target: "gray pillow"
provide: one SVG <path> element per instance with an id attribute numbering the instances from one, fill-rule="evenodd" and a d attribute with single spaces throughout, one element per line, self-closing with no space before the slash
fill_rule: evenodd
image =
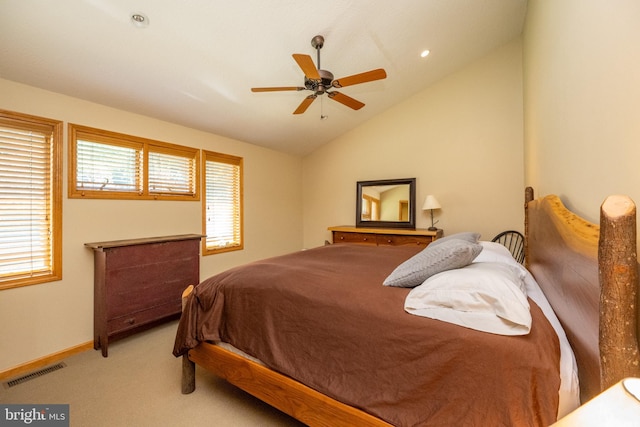
<path id="1" fill-rule="evenodd" d="M 476 232 L 461 232 L 455 234 L 438 239 L 432 242 L 429 246 L 438 245 L 444 242 L 451 240 L 457 239 L 466 241 L 472 243 L 477 243 L 482 235 Z"/>
<path id="2" fill-rule="evenodd" d="M 430 244 L 425 249 L 399 265 L 384 281 L 383 285 L 387 286 L 404 287 L 414 287 L 420 284 L 429 277 L 444 271 L 463 267 L 470 264 L 480 253 L 483 247 L 478 243 L 474 243 L 459 239 L 448 239 L 438 245 Z"/>

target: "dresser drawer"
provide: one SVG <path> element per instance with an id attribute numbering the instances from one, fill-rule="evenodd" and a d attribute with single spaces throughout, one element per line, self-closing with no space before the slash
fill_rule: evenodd
<path id="1" fill-rule="evenodd" d="M 368 244 L 377 245 L 377 235 L 370 233 L 359 233 L 341 232 L 337 231 L 333 233 L 333 237 L 334 243 L 355 243 Z"/>
<path id="2" fill-rule="evenodd" d="M 139 327 L 146 324 L 157 321 L 170 316 L 179 314 L 181 311 L 181 302 L 172 302 L 143 310 L 138 312 L 132 313 L 112 319 L 107 322 L 107 331 L 109 334 L 113 334 L 122 332 Z"/>
<path id="3" fill-rule="evenodd" d="M 192 274 L 184 275 L 185 281 L 178 278 L 168 275 L 166 280 L 151 275 L 152 281 L 142 277 L 137 283 L 129 283 L 132 285 L 125 288 L 121 287 L 112 291 L 106 293 L 105 297 L 106 303 L 106 319 L 109 320 L 132 313 L 138 312 L 149 308 L 171 303 L 178 306 L 181 306 L 181 294 L 188 284 L 198 284 L 199 279 Z"/>
<path id="4" fill-rule="evenodd" d="M 433 237 L 423 236 L 395 235 L 377 235 L 377 241 L 378 245 L 389 245 L 393 246 L 406 245 L 419 245 L 426 246 L 433 241 Z"/>

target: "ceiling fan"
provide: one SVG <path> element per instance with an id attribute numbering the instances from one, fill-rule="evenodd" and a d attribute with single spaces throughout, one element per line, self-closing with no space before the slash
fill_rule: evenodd
<path id="1" fill-rule="evenodd" d="M 362 108 L 365 104 L 340 92 L 330 89 L 343 87 L 382 79 L 386 78 L 386 73 L 384 69 L 377 69 L 337 79 L 335 79 L 332 73 L 326 70 L 320 69 L 320 51 L 324 43 L 324 36 L 318 35 L 311 40 L 311 45 L 317 50 L 317 69 L 312 59 L 309 55 L 301 54 L 293 54 L 292 56 L 305 75 L 304 86 L 280 87 L 252 88 L 251 92 L 294 91 L 308 90 L 313 92 L 311 95 L 307 96 L 292 114 L 300 114 L 304 113 L 314 100 L 320 95 L 327 94 L 329 98 L 355 110 Z"/>

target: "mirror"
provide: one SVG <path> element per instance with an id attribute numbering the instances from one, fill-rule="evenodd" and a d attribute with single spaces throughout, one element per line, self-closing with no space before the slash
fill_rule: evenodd
<path id="1" fill-rule="evenodd" d="M 409 178 L 405 179 L 396 179 L 365 181 L 357 181 L 356 227 L 389 228 L 406 228 L 415 229 L 415 197 L 416 191 L 415 186 L 416 178 Z"/>

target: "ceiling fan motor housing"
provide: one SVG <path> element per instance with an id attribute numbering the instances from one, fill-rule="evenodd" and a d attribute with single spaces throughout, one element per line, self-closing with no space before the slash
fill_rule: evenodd
<path id="1" fill-rule="evenodd" d="M 305 87 L 310 90 L 317 92 L 324 93 L 327 89 L 331 88 L 334 76 L 331 72 L 324 70 L 317 70 L 321 78 L 320 81 L 316 80 L 309 79 L 305 77 Z"/>

